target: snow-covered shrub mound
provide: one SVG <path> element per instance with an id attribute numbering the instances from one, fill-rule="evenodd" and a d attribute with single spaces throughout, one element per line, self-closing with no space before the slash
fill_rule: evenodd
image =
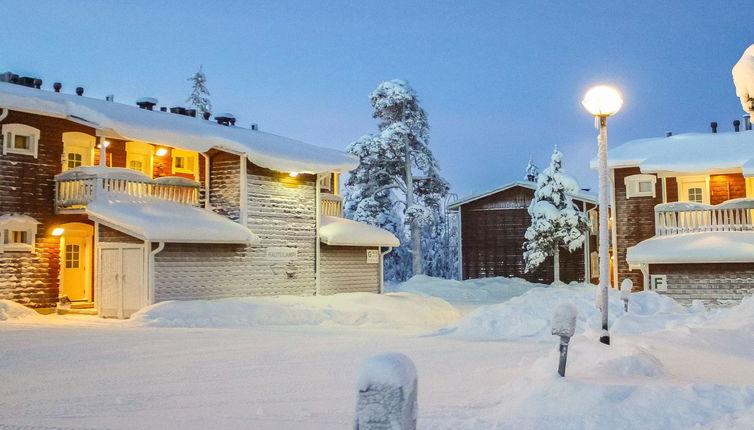
<path id="1" fill-rule="evenodd" d="M 34 318 L 40 315 L 34 310 L 9 300 L 0 300 L 0 321 L 4 321 L 16 319 Z"/>
<path id="2" fill-rule="evenodd" d="M 553 342 L 554 338 L 550 332 L 552 312 L 560 302 L 572 303 L 578 310 L 576 333 L 582 333 L 586 330 L 599 330 L 601 323 L 600 311 L 595 307 L 595 285 L 580 285 L 543 288 L 534 288 L 520 296 L 499 304 L 483 306 L 463 318 L 455 324 L 440 331 L 440 334 L 472 340 L 491 340 Z M 609 290 L 609 316 L 612 331 L 622 333 L 640 333 L 662 329 L 694 318 L 697 313 L 696 309 L 685 309 L 671 298 L 651 292 L 632 293 L 629 314 L 624 313 L 619 291 Z"/>
<path id="3" fill-rule="evenodd" d="M 385 328 L 434 328 L 449 324 L 461 316 L 453 306 L 441 299 L 432 297 L 422 297 L 406 293 L 396 293 L 380 295 L 369 293 L 349 293 L 329 296 L 300 297 L 296 296 L 261 297 L 214 300 L 176 301 L 162 302 L 148 307 L 131 316 L 132 324 L 165 327 L 207 327 L 300 326 L 351 326 Z"/>
<path id="4" fill-rule="evenodd" d="M 425 275 L 417 275 L 403 283 L 390 285 L 386 285 L 386 291 L 407 292 L 424 296 L 431 296 L 438 297 L 451 302 L 462 303 L 477 303 L 481 302 L 492 303 L 503 302 L 520 295 L 536 287 L 542 287 L 546 285 L 531 283 L 519 278 L 507 278 L 503 277 L 472 279 L 462 281 L 430 277 Z"/>

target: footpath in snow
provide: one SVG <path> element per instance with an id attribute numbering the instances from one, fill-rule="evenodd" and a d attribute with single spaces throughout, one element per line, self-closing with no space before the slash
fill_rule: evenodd
<path id="1" fill-rule="evenodd" d="M 146 308 L 126 322 L 66 316 L 41 316 L 15 303 L 0 300 L 0 353 L 5 371 L 0 397 L 0 425 L 104 428 L 246 428 L 351 429 L 360 364 L 371 355 L 392 351 L 403 353 L 415 362 L 419 377 L 419 429 L 638 429 L 753 429 L 754 416 L 754 296 L 729 309 L 706 309 L 702 306 L 683 307 L 667 297 L 650 292 L 632 293 L 628 314 L 617 291 L 609 294 L 611 346 L 599 344 L 599 313 L 595 307 L 595 287 L 586 285 L 543 286 L 516 279 L 491 279 L 461 282 L 419 277 L 389 288 L 391 293 L 380 295 L 361 293 L 319 297 L 266 297 L 207 301 L 165 302 Z M 557 338 L 550 333 L 552 310 L 561 302 L 572 303 L 578 311 L 576 334 L 571 342 L 566 379 L 557 376 Z"/>

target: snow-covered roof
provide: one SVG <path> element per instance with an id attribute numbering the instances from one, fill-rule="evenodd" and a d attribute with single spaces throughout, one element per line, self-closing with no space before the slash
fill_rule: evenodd
<path id="1" fill-rule="evenodd" d="M 116 137 L 200 152 L 213 148 L 246 154 L 251 161 L 260 166 L 278 171 L 312 173 L 350 170 L 358 166 L 358 160 L 345 152 L 313 145 L 292 139 L 256 130 L 221 125 L 211 121 L 165 112 L 151 111 L 128 105 L 86 97 L 40 90 L 19 85 L 0 82 L 0 107 L 31 113 L 63 118 L 88 124 L 94 128 L 110 133 Z"/>
<path id="2" fill-rule="evenodd" d="M 340 217 L 326 216 L 322 215 L 320 219 L 320 225 L 319 232 L 321 242 L 329 245 L 352 246 L 373 246 L 396 247 L 400 246 L 400 242 L 397 237 L 388 231 L 374 226 Z"/>
<path id="3" fill-rule="evenodd" d="M 77 180 L 86 179 L 94 177 L 141 182 L 154 182 L 150 177 L 141 172 L 127 168 L 110 167 L 95 165 L 97 166 L 80 166 L 66 171 L 56 175 L 54 180 Z"/>
<path id="4" fill-rule="evenodd" d="M 754 232 L 700 232 L 654 237 L 628 248 L 626 260 L 629 264 L 664 263 L 725 263 L 754 262 Z"/>
<path id="5" fill-rule="evenodd" d="M 111 195 L 99 198 L 87 205 L 86 212 L 90 217 L 110 227 L 143 240 L 158 242 L 251 244 L 259 242 L 259 237 L 247 228 L 211 211 L 187 205 L 153 199 L 139 200 L 120 194 L 111 193 Z"/>
<path id="6" fill-rule="evenodd" d="M 518 186 L 527 188 L 532 190 L 536 190 L 536 183 L 527 181 L 516 181 L 507 184 L 495 189 L 482 193 L 473 195 L 452 203 L 447 207 L 452 210 L 458 209 L 461 206 L 466 204 Z M 597 204 L 597 196 L 589 193 L 581 192 L 569 194 L 572 198 L 589 203 Z"/>
<path id="7" fill-rule="evenodd" d="M 696 133 L 680 134 L 667 137 L 649 138 L 630 141 L 609 150 L 608 163 L 610 168 L 637 166 L 645 173 L 664 171 L 699 173 L 719 169 L 742 169 L 745 176 L 754 176 L 754 132 L 750 131 L 741 132 L 715 133 Z M 591 168 L 597 168 L 596 160 L 591 160 Z"/>

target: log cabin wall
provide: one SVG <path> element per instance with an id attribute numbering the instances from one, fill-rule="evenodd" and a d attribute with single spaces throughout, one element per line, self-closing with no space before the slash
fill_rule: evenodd
<path id="1" fill-rule="evenodd" d="M 321 273 L 320 290 L 321 294 L 331 294 L 349 292 L 361 292 L 380 293 L 380 272 L 379 263 L 368 263 L 366 257 L 368 248 L 379 252 L 379 248 L 356 247 L 348 246 L 331 246 L 323 244 L 321 248 L 321 261 L 320 265 Z"/>
<path id="2" fill-rule="evenodd" d="M 0 153 L 0 214 L 15 213 L 28 215 L 42 223 L 37 227 L 35 252 L 10 252 L 0 253 L 0 299 L 9 299 L 33 308 L 50 308 L 56 305 L 59 288 L 59 238 L 51 235 L 51 231 L 59 224 L 71 221 L 71 217 L 56 215 L 54 209 L 54 176 L 62 171 L 63 133 L 74 131 L 94 135 L 94 129 L 67 120 L 13 111 L 9 113 L 0 125 L 18 123 L 34 127 L 40 130 L 37 159 L 30 155 Z"/>
<path id="3" fill-rule="evenodd" d="M 655 232 L 654 206 L 662 203 L 662 180 L 656 181 L 655 197 L 648 196 L 627 198 L 627 192 L 625 182 L 627 176 L 641 174 L 639 167 L 614 169 L 615 209 L 614 213 L 615 221 L 613 225 L 616 230 L 617 243 L 614 247 L 614 253 L 617 263 L 618 284 L 625 279 L 631 279 L 635 289 L 643 289 L 643 276 L 640 270 L 630 270 L 626 258 L 628 248 L 654 236 Z"/>
<path id="4" fill-rule="evenodd" d="M 543 264 L 529 274 L 524 271 L 525 265 L 523 257 L 526 229 L 532 224 L 527 209 L 534 195 L 534 190 L 524 187 L 516 186 L 461 206 L 461 232 L 463 279 L 469 279 L 491 277 L 520 277 L 531 282 L 552 283 L 554 278 L 552 257 L 547 258 Z M 584 252 L 582 247 L 572 253 L 562 248 L 560 252 L 560 267 L 562 282 L 584 281 Z M 583 202 L 575 201 L 580 209 Z"/>
<path id="5" fill-rule="evenodd" d="M 667 291 L 659 292 L 673 298 L 683 305 L 691 305 L 694 300 L 701 300 L 705 305 L 714 307 L 721 306 L 730 306 L 738 303 L 744 298 L 754 294 L 754 263 L 717 263 L 713 264 L 649 264 L 649 275 L 666 275 Z"/>
<path id="6" fill-rule="evenodd" d="M 742 198 L 746 197 L 746 186 L 745 179 L 742 173 L 731 174 L 711 175 L 709 184 L 710 190 L 710 204 L 715 205 L 719 204 L 731 199 Z"/>

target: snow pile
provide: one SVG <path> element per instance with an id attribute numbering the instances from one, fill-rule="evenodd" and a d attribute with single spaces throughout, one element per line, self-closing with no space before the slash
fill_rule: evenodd
<path id="1" fill-rule="evenodd" d="M 319 231 L 321 241 L 328 245 L 353 246 L 373 246 L 396 247 L 400 246 L 400 242 L 396 236 L 387 230 L 368 224 L 340 217 L 322 215 L 320 219 L 320 226 Z"/>
<path id="2" fill-rule="evenodd" d="M 590 285 L 571 286 L 540 288 L 534 288 L 522 295 L 503 303 L 482 306 L 453 325 L 442 330 L 437 334 L 472 340 L 494 340 L 544 342 L 552 342 L 551 325 L 551 314 L 558 304 L 565 302 L 570 303 L 576 307 L 578 314 L 576 325 L 576 334 L 590 330 L 600 330 L 601 315 L 594 302 L 596 286 Z M 705 320 L 704 314 L 694 307 L 685 309 L 671 298 L 652 292 L 643 292 L 632 294 L 628 313 L 624 312 L 619 291 L 610 289 L 609 294 L 609 311 L 611 331 L 621 333 L 642 333 L 672 327 L 679 324 Z"/>
<path id="3" fill-rule="evenodd" d="M 532 283 L 519 278 L 505 278 L 501 277 L 493 278 L 470 279 L 463 281 L 435 278 L 424 275 L 417 275 L 403 283 L 384 286 L 386 291 L 401 292 L 406 292 L 424 296 L 431 296 L 438 297 L 453 303 L 496 303 L 503 302 L 520 295 L 534 288 L 545 287 L 545 285 Z"/>
<path id="4" fill-rule="evenodd" d="M 421 297 L 406 293 L 399 293 L 380 295 L 369 293 L 347 293 L 328 296 L 311 296 L 307 297 L 291 296 L 243 298 L 216 300 L 176 301 L 162 302 L 148 307 L 132 315 L 130 323 L 140 326 L 167 327 L 194 327 L 217 328 L 271 326 L 316 326 L 335 327 L 340 326 L 402 329 L 408 327 L 423 329 L 440 327 L 458 319 L 460 315 L 453 306 L 439 298 Z"/>
<path id="5" fill-rule="evenodd" d="M 575 326 L 578 315 L 578 311 L 575 306 L 569 303 L 561 303 L 556 307 L 552 317 L 551 328 L 551 334 L 559 336 L 572 337 L 575 331 Z"/>
<path id="6" fill-rule="evenodd" d="M 385 353 L 370 358 L 364 362 L 360 369 L 357 385 L 359 390 L 366 390 L 374 386 L 387 385 L 397 387 L 404 387 L 411 388 L 417 378 L 417 371 L 413 362 L 406 355 L 398 353 Z"/>
<path id="7" fill-rule="evenodd" d="M 31 309 L 15 302 L 8 300 L 0 300 L 0 321 L 5 321 L 19 319 L 35 318 L 41 316 L 32 309 Z"/>
<path id="8" fill-rule="evenodd" d="M 652 237 L 628 248 L 626 260 L 631 264 L 652 263 L 707 263 L 724 262 L 729 263 L 754 261 L 754 232 L 740 231 L 725 231 L 713 232 L 686 233 Z"/>

